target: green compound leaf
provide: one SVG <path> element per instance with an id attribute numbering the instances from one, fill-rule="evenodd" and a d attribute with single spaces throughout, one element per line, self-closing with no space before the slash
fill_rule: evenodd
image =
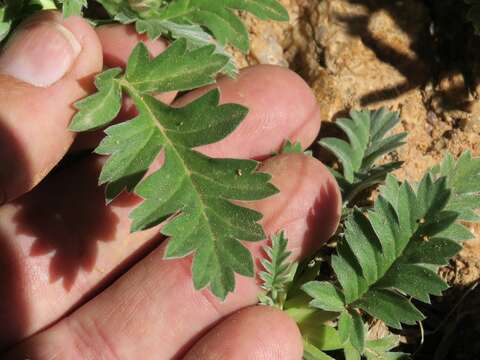
<path id="1" fill-rule="evenodd" d="M 271 245 L 263 248 L 268 258 L 260 260 L 265 271 L 261 271 L 259 275 L 263 283 L 262 287 L 266 292 L 267 298 L 260 302 L 266 305 L 273 305 L 281 308 L 287 292 L 287 287 L 292 279 L 292 269 L 294 268 L 293 264 L 288 261 L 291 252 L 287 250 L 288 241 L 283 231 L 277 235 L 272 236 Z"/>
<path id="2" fill-rule="evenodd" d="M 90 130 L 109 124 L 117 113 L 123 91 L 129 94 L 137 108 L 138 116 L 129 121 L 109 127 L 106 131 L 107 135 L 95 152 L 110 156 L 100 174 L 100 183 L 106 184 L 107 201 L 111 201 L 124 190 L 132 190 L 145 200 L 132 214 L 132 231 L 145 230 L 166 221 L 161 233 L 171 238 L 166 251 L 166 258 L 178 258 L 193 254 L 193 280 L 196 290 L 208 286 L 215 295 L 223 300 L 235 287 L 234 273 L 253 277 L 253 263 L 251 255 L 240 241 L 258 241 L 266 237 L 260 225 L 261 213 L 233 204 L 232 200 L 250 201 L 267 197 L 278 192 L 269 182 L 270 175 L 256 172 L 258 162 L 247 160 L 213 159 L 196 152 L 193 148 L 219 141 L 233 131 L 247 115 L 247 108 L 233 104 L 219 105 L 219 90 L 211 91 L 195 101 L 181 108 L 167 106 L 150 95 L 159 91 L 184 90 L 212 83 L 215 75 L 223 68 L 229 58 L 214 53 L 214 46 L 209 46 L 191 51 L 187 49 L 185 40 L 179 40 L 155 59 L 149 58 L 145 45 L 139 44 L 130 57 L 125 73 L 121 75 L 119 69 L 111 69 L 101 75 L 97 82 L 99 92 L 79 102 L 77 106 L 80 110 L 71 125 L 71 129 Z M 145 174 L 162 152 L 165 159 L 159 170 L 144 179 Z"/>
<path id="3" fill-rule="evenodd" d="M 405 133 L 388 136 L 387 135 L 400 121 L 398 113 L 390 112 L 383 108 L 376 111 L 365 110 L 361 111 L 352 111 L 349 118 L 338 119 L 336 123 L 348 137 L 349 142 L 335 138 L 324 138 L 318 143 L 334 154 L 342 164 L 343 174 L 335 173 L 341 187 L 346 204 L 353 200 L 360 192 L 382 182 L 388 173 L 400 167 L 401 162 L 393 162 L 381 165 L 376 165 L 376 161 L 386 154 L 404 144 Z"/>
<path id="4" fill-rule="evenodd" d="M 124 23 L 136 23 L 136 28 L 139 33 L 147 33 L 150 38 L 155 39 L 162 36 L 172 39 L 186 39 L 189 50 L 214 44 L 217 54 L 228 55 L 223 46 L 231 44 L 246 53 L 249 49 L 249 41 L 247 29 L 235 11 L 240 10 L 247 11 L 260 18 L 283 21 L 288 21 L 288 11 L 276 0 L 174 0 L 170 1 L 104 0 L 98 0 L 115 20 Z M 229 55 L 229 60 L 222 72 L 234 78 L 238 71 L 233 57 Z"/>
<path id="5" fill-rule="evenodd" d="M 476 219 L 473 215 L 480 206 L 480 161 L 467 152 L 456 161 L 448 154 L 441 165 L 425 175 L 419 183 L 412 186 L 408 182 L 400 183 L 392 176 L 388 177 L 372 209 L 365 213 L 355 208 L 345 221 L 344 235 L 337 247 L 337 255 L 333 256 L 331 262 L 341 288 L 336 298 L 344 300 L 346 308 L 363 310 L 394 328 L 401 328 L 401 324 L 412 324 L 423 319 L 423 315 L 415 307 L 406 296 L 428 303 L 431 295 L 439 295 L 448 287 L 438 276 L 436 272 L 439 266 L 444 264 L 462 248 L 456 241 L 471 237 L 470 233 L 459 235 L 455 232 L 459 229 L 457 221 L 467 218 Z M 325 310 L 332 310 L 329 302 L 332 292 L 324 289 L 315 293 L 311 291 L 311 287 L 319 288 L 325 284 L 317 281 L 304 285 L 304 289 L 313 299 L 309 305 Z"/>

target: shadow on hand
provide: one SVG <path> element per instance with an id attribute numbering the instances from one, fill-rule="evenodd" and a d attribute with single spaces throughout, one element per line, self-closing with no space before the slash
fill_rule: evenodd
<path id="1" fill-rule="evenodd" d="M 65 289 L 70 290 L 76 279 L 80 270 L 91 272 L 95 266 L 98 248 L 96 243 L 100 241 L 108 242 L 114 239 L 116 226 L 119 220 L 109 207 L 105 205 L 104 190 L 97 185 L 100 165 L 90 158 L 72 166 L 71 164 L 57 173 L 51 175 L 33 191 L 23 196 L 14 203 L 19 209 L 13 220 L 17 225 L 16 234 L 30 236 L 35 238 L 30 254 L 34 256 L 44 256 L 52 254 L 49 270 L 51 283 L 62 278 Z"/>
<path id="2" fill-rule="evenodd" d="M 7 235 L 0 229 L 0 344 L 0 357 L 3 357 L 1 352 L 23 336 L 29 324 L 30 316 L 28 309 L 26 295 L 24 289 L 25 280 L 21 262 L 17 259 L 18 254 Z M 0 207 L 4 201 L 3 194 L 3 190 L 7 189 L 12 191 L 12 183 L 19 188 L 13 190 L 27 186 L 30 175 L 30 171 L 24 151 L 11 129 L 5 126 L 0 118 Z"/>
<path id="3" fill-rule="evenodd" d="M 24 284 L 23 273 L 20 262 L 16 258 L 14 250 L 4 234 L 0 232 L 0 294 L 2 294 L 0 301 L 0 338 L 0 357 L 2 351 L 23 336 L 28 325 L 29 319 L 29 314 L 27 310 L 26 297 L 24 293 Z"/>

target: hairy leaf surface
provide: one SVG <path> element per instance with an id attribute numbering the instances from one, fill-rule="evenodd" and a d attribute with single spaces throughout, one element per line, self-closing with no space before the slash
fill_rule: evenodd
<path id="1" fill-rule="evenodd" d="M 383 181 L 388 173 L 400 167 L 401 162 L 392 162 L 377 166 L 376 161 L 386 154 L 404 144 L 405 133 L 386 136 L 400 121 L 399 114 L 390 112 L 385 109 L 375 111 L 364 110 L 360 111 L 352 111 L 349 118 L 341 118 L 336 121 L 336 125 L 341 128 L 348 138 L 349 142 L 336 138 L 324 138 L 318 143 L 333 153 L 342 164 L 343 174 L 334 173 L 341 187 L 343 197 L 346 204 L 353 200 L 360 192 Z"/>
<path id="2" fill-rule="evenodd" d="M 234 273 L 253 277 L 253 261 L 249 252 L 239 240 L 258 241 L 265 237 L 259 222 L 261 215 L 255 211 L 233 204 L 231 200 L 251 201 L 270 196 L 278 191 L 269 183 L 270 175 L 255 172 L 258 164 L 251 160 L 213 159 L 198 153 L 194 148 L 221 140 L 234 130 L 246 116 L 248 110 L 239 105 L 231 104 L 219 105 L 219 90 L 213 90 L 182 108 L 173 108 L 157 100 L 149 94 L 177 90 L 186 90 L 212 83 L 215 76 L 225 65 L 229 58 L 216 53 L 213 45 L 189 51 L 185 40 L 177 40 L 166 52 L 151 60 L 144 44 L 139 44 L 132 53 L 124 74 L 118 69 L 107 70 L 96 81 L 99 92 L 77 103 L 79 110 L 70 127 L 78 131 L 92 130 L 107 125 L 115 118 L 120 108 L 122 92 L 126 92 L 134 100 L 139 116 L 126 122 L 111 126 L 106 130 L 107 136 L 96 149 L 97 154 L 110 155 L 100 174 L 100 184 L 106 184 L 107 201 L 111 201 L 125 190 L 133 191 L 145 201 L 131 213 L 133 232 L 147 229 L 166 221 L 161 233 L 171 237 L 166 252 L 166 258 L 179 258 L 194 253 L 193 268 L 193 281 L 197 290 L 209 286 L 213 293 L 222 299 L 235 288 Z M 144 179 L 145 175 L 152 164 L 157 162 L 160 168 Z M 157 161 L 162 152 L 165 159 L 161 164 Z"/>
<path id="3" fill-rule="evenodd" d="M 341 288 L 336 296 L 344 301 L 346 307 L 360 309 L 381 320 L 391 327 L 401 328 L 401 324 L 412 324 L 424 318 L 419 310 L 408 300 L 406 296 L 428 303 L 431 295 L 439 295 L 448 287 L 438 276 L 436 272 L 438 266 L 443 265 L 462 248 L 454 232 L 460 228 L 459 220 L 477 220 L 474 213 L 480 206 L 480 161 L 467 152 L 456 161 L 448 154 L 441 165 L 427 174 L 418 184 L 400 183 L 393 176 L 389 176 L 371 210 L 364 212 L 356 209 L 345 219 L 345 233 L 337 248 L 337 255 L 332 257 L 332 265 Z M 331 283 L 314 281 L 305 285 L 304 289 L 313 299 L 309 305 L 325 310 L 331 310 L 330 301 L 332 297 Z M 470 237 L 466 235 L 459 240 Z"/>
<path id="4" fill-rule="evenodd" d="M 263 248 L 267 256 L 268 257 L 261 260 L 264 271 L 261 271 L 259 275 L 261 280 L 263 281 L 262 287 L 266 292 L 266 297 L 262 303 L 270 305 L 282 306 L 282 304 L 285 299 L 288 285 L 292 279 L 292 269 L 294 269 L 293 264 L 288 261 L 291 252 L 287 250 L 288 241 L 283 231 L 277 235 L 272 236 L 272 244 Z"/>
<path id="5" fill-rule="evenodd" d="M 150 39 L 156 39 L 161 36 L 165 36 L 175 39 L 186 39 L 189 49 L 195 49 L 214 44 L 216 53 L 229 57 L 229 61 L 221 71 L 231 77 L 235 77 L 238 73 L 237 67 L 235 61 L 232 56 L 225 51 L 224 47 L 215 42 L 214 38 L 200 26 L 196 24 L 179 24 L 171 21 L 152 18 L 149 19 L 141 19 L 136 21 L 136 29 L 139 34 L 147 33 Z"/>
<path id="6" fill-rule="evenodd" d="M 221 71 L 232 77 L 236 76 L 237 68 L 233 57 L 225 51 L 224 46 L 230 44 L 247 53 L 249 48 L 249 42 L 248 33 L 245 26 L 234 10 L 241 10 L 249 12 L 262 19 L 267 19 L 283 21 L 288 20 L 288 14 L 284 7 L 276 0 L 175 0 L 166 2 L 156 1 L 98 0 L 115 20 L 125 23 L 135 23 L 138 33 L 147 33 L 150 38 L 155 39 L 162 36 L 172 39 L 186 39 L 189 50 L 214 44 L 216 53 L 229 56 L 229 61 Z"/>

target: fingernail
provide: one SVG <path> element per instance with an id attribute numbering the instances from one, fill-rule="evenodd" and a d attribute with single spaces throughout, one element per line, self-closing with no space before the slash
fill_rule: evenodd
<path id="1" fill-rule="evenodd" d="M 13 35 L 0 57 L 0 73 L 11 76 L 30 84 L 39 87 L 47 87 L 59 81 L 70 69 L 81 51 L 81 46 L 73 34 L 66 28 L 60 24 L 52 21 L 40 21 L 26 24 L 22 27 Z"/>

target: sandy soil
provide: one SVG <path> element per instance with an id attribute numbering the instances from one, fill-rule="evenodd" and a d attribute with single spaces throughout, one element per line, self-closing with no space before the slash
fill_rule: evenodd
<path id="1" fill-rule="evenodd" d="M 480 63 L 472 50 L 478 49 L 480 41 L 474 37 L 445 40 L 442 30 L 443 20 L 438 14 L 445 14 L 445 9 L 434 9 L 422 0 L 387 1 L 383 0 L 281 0 L 290 12 L 290 23 L 269 23 L 246 16 L 252 39 L 252 50 L 248 56 L 236 55 L 241 66 L 258 63 L 267 63 L 288 66 L 299 73 L 313 88 L 322 109 L 321 118 L 328 133 L 328 123 L 356 108 L 378 108 L 384 106 L 401 113 L 402 122 L 398 131 L 408 131 L 408 144 L 393 155 L 406 163 L 396 174 L 401 178 L 416 180 L 430 167 L 440 161 L 446 150 L 458 155 L 468 148 L 476 155 L 480 155 L 480 85 Z M 424 324 L 426 335 L 424 346 L 420 346 L 420 332 L 418 327 L 404 330 L 404 334 L 410 351 L 417 351 L 417 359 L 469 359 L 480 358 L 480 345 L 476 345 L 480 334 L 480 307 L 480 292 L 475 289 L 480 277 L 480 226 L 474 226 L 476 239 L 466 244 L 464 250 L 440 273 L 452 286 L 443 299 L 434 299 L 434 306 L 424 308 L 429 317 Z M 460 54 L 451 45 L 459 47 L 466 54 Z M 445 32 L 456 34 L 449 28 Z"/>

